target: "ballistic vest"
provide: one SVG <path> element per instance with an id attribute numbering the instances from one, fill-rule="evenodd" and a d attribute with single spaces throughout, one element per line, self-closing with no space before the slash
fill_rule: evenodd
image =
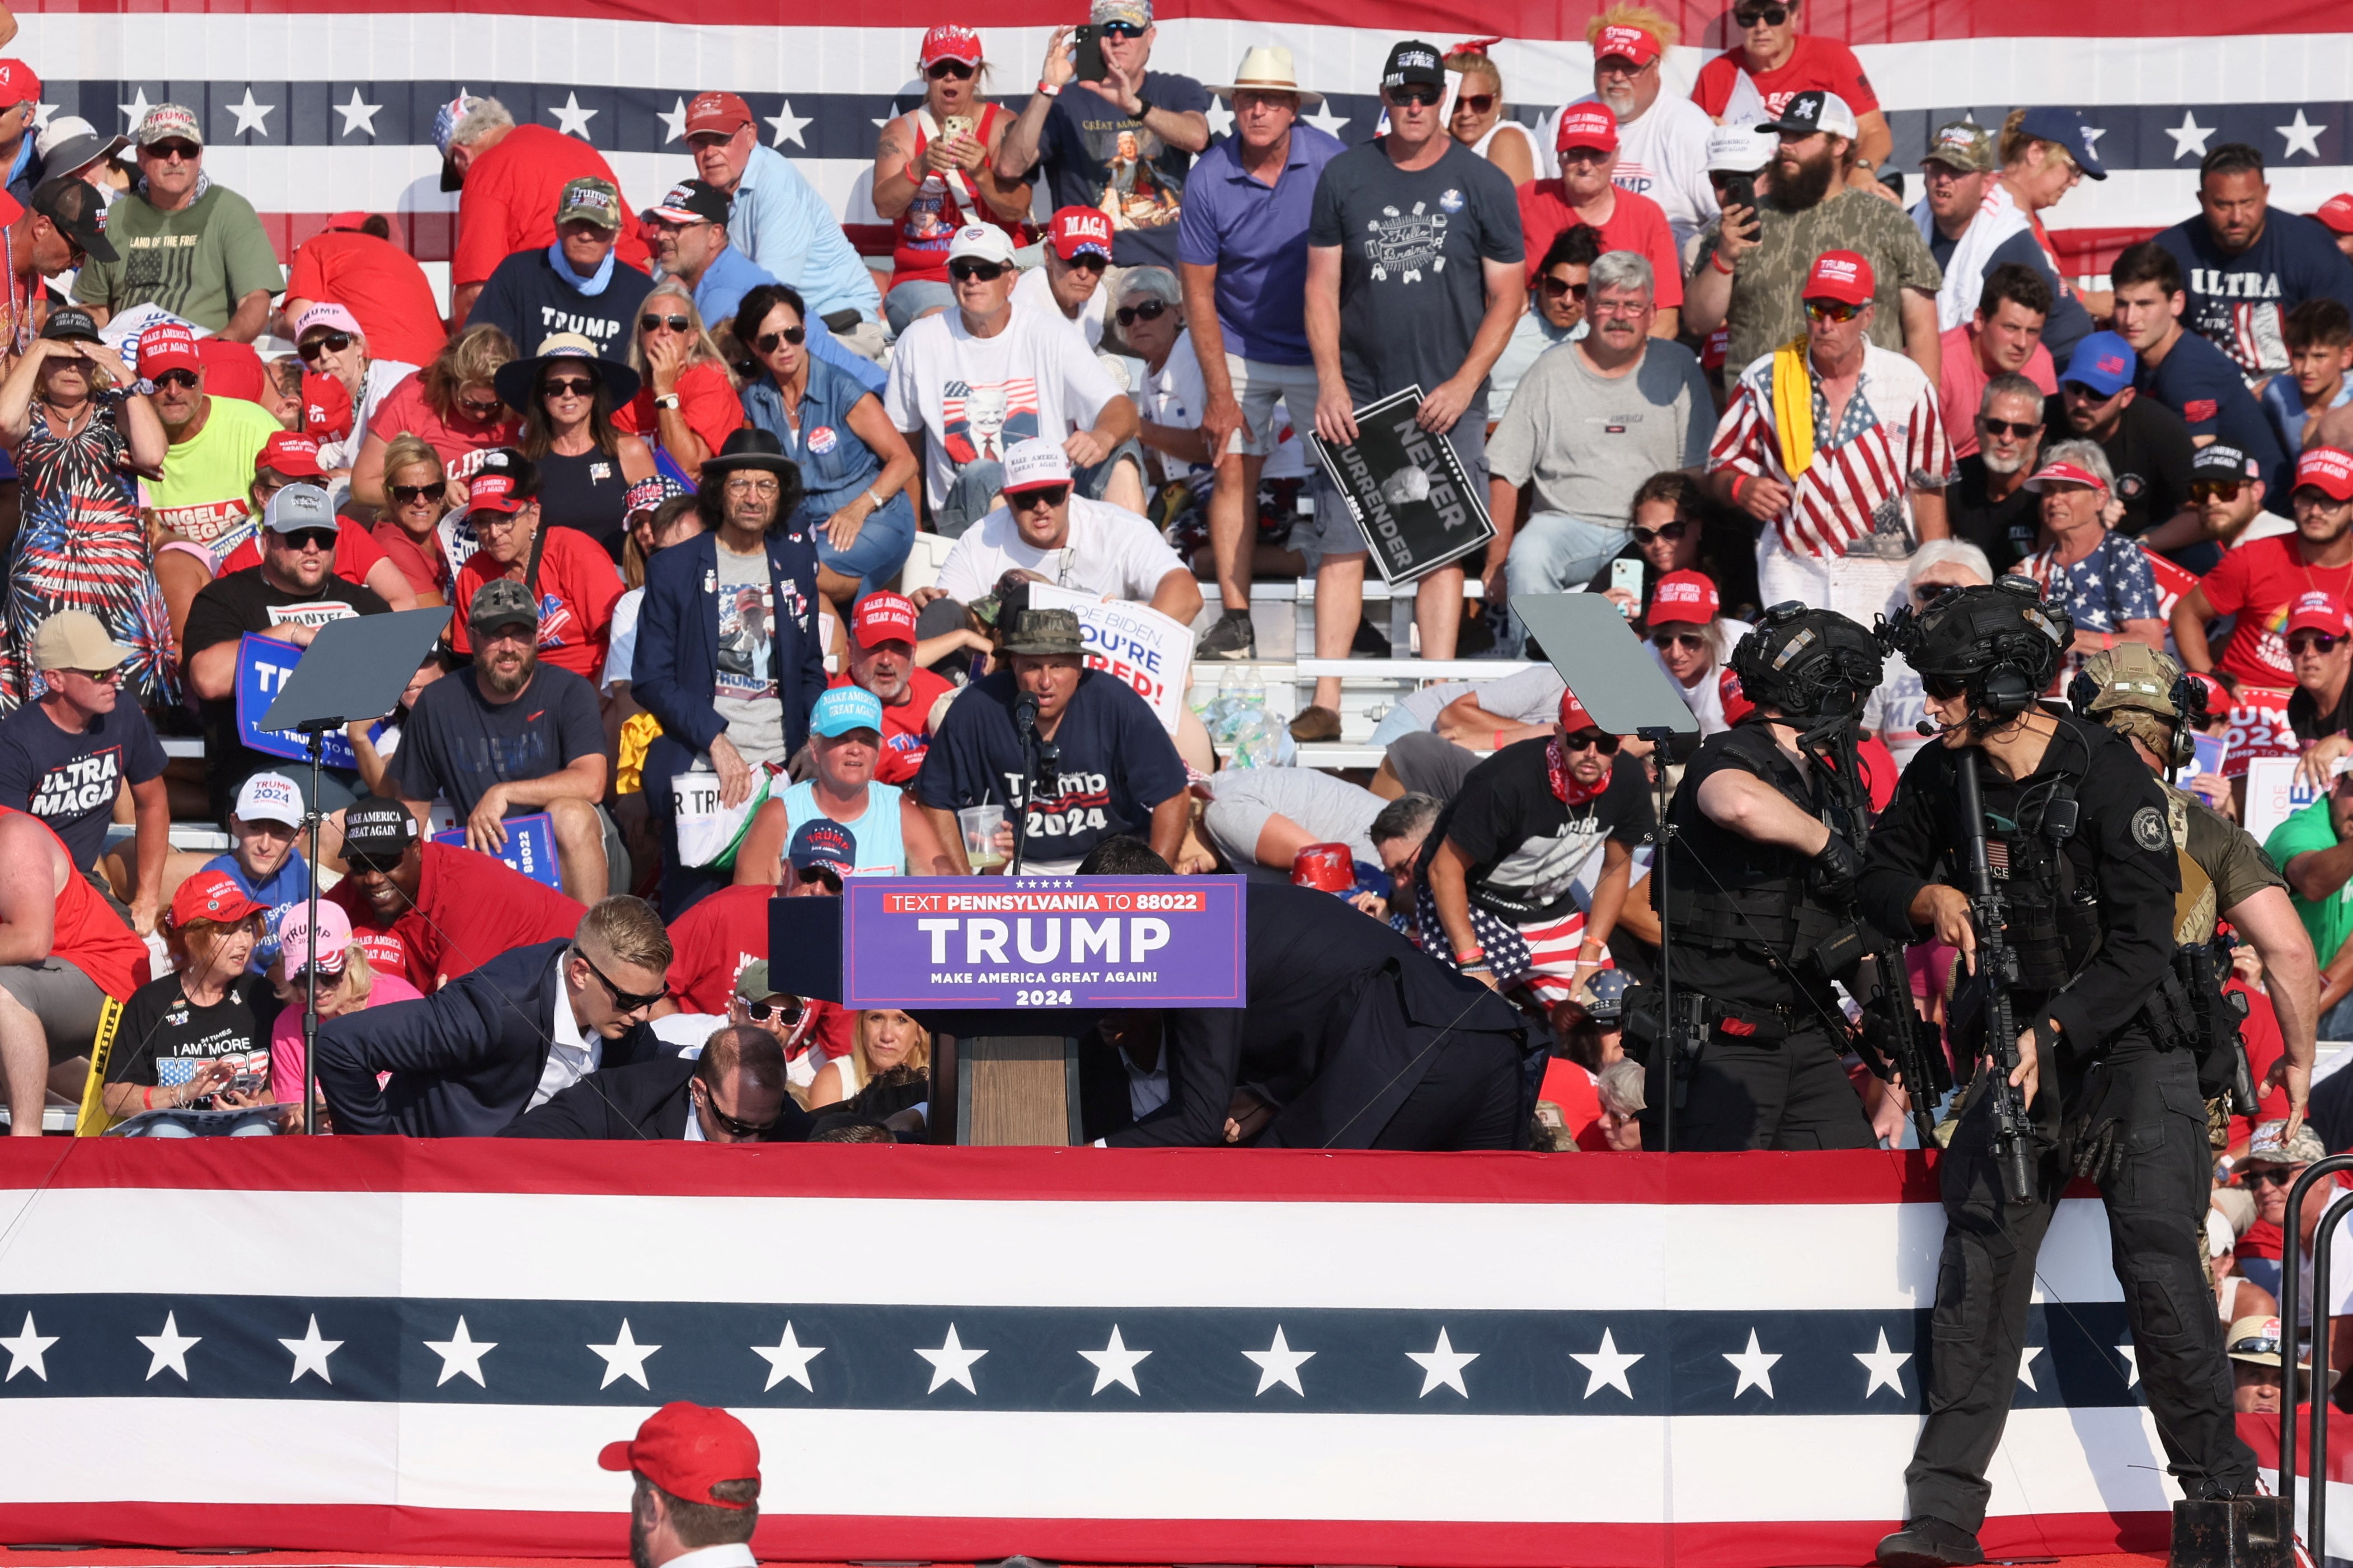
<path id="1" fill-rule="evenodd" d="M 1788 847 L 1749 840 L 1705 816 L 1688 781 L 1669 807 L 1676 836 L 1668 860 L 1666 897 L 1673 942 L 1769 955 L 1795 968 L 1826 934 L 1843 924 L 1840 913 L 1824 907 L 1807 886 L 1810 858 Z M 1709 737 L 1700 749 L 1732 752 L 1749 772 L 1778 790 L 1810 815 L 1820 814 L 1805 780 L 1763 725 L 1751 723 Z"/>

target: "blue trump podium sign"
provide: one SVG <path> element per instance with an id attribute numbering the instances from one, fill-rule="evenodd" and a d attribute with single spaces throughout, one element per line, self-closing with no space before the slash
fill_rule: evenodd
<path id="1" fill-rule="evenodd" d="M 543 812 L 503 819 L 507 843 L 493 857 L 509 867 L 554 890 L 562 891 L 551 817 Z M 467 847 L 467 831 L 461 827 L 431 836 L 434 842 L 463 848 Z"/>
<path id="2" fill-rule="evenodd" d="M 302 658 L 304 650 L 280 640 L 247 633 L 240 643 L 236 686 L 237 718 L 239 739 L 248 748 L 269 755 L 307 761 L 309 752 L 305 737 L 298 731 L 264 730 L 259 723 Z M 346 735 L 338 730 L 322 733 L 322 759 L 325 766 L 355 770 L 356 757 Z"/>

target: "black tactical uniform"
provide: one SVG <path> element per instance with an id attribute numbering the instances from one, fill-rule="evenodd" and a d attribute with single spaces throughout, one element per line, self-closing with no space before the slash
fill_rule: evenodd
<path id="1" fill-rule="evenodd" d="M 1708 737 L 1689 762 L 1668 816 L 1674 835 L 1664 878 L 1678 1030 L 1661 1026 L 1654 989 L 1638 1000 L 1648 1054 L 1644 1148 L 1663 1149 L 1662 1108 L 1673 1100 L 1671 1146 L 1679 1151 L 1848 1149 L 1872 1147 L 1877 1141 L 1843 1066 L 1847 1033 L 1839 1002 L 1814 957 L 1823 941 L 1846 923 L 1858 851 L 1835 835 L 1819 857 L 1749 838 L 1709 817 L 1697 802 L 1703 782 L 1723 769 L 1739 769 L 1772 787 L 1810 816 L 1823 816 L 1820 771 L 1785 749 L 1771 719 L 1814 736 L 1856 723 L 1862 700 L 1880 681 L 1880 653 L 1863 628 L 1833 613 L 1790 605 L 1775 606 L 1736 648 L 1731 664 L 1757 709 L 1730 731 Z"/>
<path id="2" fill-rule="evenodd" d="M 1987 1068 L 1969 1087 L 1939 1172 L 1947 1221 L 1928 1358 L 1927 1417 L 1906 1475 L 1909 1523 L 1880 1544 L 1880 1562 L 1902 1568 L 1981 1561 L 1975 1539 L 1990 1489 L 1983 1478 L 2005 1426 L 2026 1331 L 2038 1250 L 2071 1170 L 2087 1164 L 2100 1184 L 2137 1363 L 2172 1469 L 2192 1499 L 2253 1491 L 2255 1458 L 2234 1433 L 2231 1383 L 2198 1237 L 2211 1178 L 2194 1043 L 2155 1028 L 2144 1010 L 2169 972 L 2178 872 L 2164 799 L 2154 778 L 2121 737 L 2068 715 L 2052 715 L 2057 729 L 2032 774 L 2010 782 L 1974 748 L 1931 744 L 1915 757 L 1873 836 L 1860 894 L 1864 912 L 1891 930 L 1908 929 L 1910 903 L 1930 879 L 1961 886 L 1969 852 L 1957 803 L 1958 766 L 1976 766 L 2021 981 L 2010 992 L 2019 1029 L 2037 1029 L 2041 1088 L 2029 1111 L 2031 1195 L 2010 1202 L 2000 1173 Z M 1966 681 L 1978 734 L 2016 721 L 2050 681 L 2073 630 L 2063 612 L 2038 604 L 2031 583 L 1956 590 L 1889 630 L 1926 682 Z M 1956 1006 L 1957 1050 L 1980 1050 L 1984 1010 Z"/>

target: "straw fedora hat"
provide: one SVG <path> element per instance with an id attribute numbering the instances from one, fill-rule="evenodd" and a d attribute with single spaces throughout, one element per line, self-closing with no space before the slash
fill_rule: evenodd
<path id="1" fill-rule="evenodd" d="M 1281 46 L 1256 46 L 1247 50 L 1233 83 L 1208 88 L 1211 92 L 1230 99 L 1238 90 L 1286 91 L 1298 94 L 1302 108 L 1312 108 L 1323 102 L 1324 95 L 1301 89 L 1297 83 L 1293 56 L 1290 48 Z"/>

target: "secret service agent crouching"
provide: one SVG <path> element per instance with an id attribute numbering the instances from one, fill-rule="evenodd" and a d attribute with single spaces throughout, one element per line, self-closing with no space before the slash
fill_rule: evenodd
<path id="1" fill-rule="evenodd" d="M 1677 1013 L 1697 1006 L 1705 1021 L 1662 1030 L 1651 992 L 1635 1026 L 1652 1037 L 1642 1121 L 1645 1149 L 1662 1149 L 1660 1107 L 1679 1091 L 1672 1117 L 1674 1148 L 1688 1150 L 1868 1149 L 1878 1141 L 1843 1064 L 1848 1029 L 1835 992 L 1812 962 L 1818 945 L 1849 921 L 1861 850 L 1825 824 L 1822 770 L 1809 752 L 1838 752 L 1832 732 L 1857 726 L 1863 701 L 1881 681 L 1882 654 L 1868 630 L 1837 613 L 1784 604 L 1740 639 L 1730 662 L 1755 710 L 1732 730 L 1709 736 L 1691 759 L 1668 816 L 1676 841 L 1667 868 L 1667 908 Z"/>
<path id="2" fill-rule="evenodd" d="M 1977 770 L 1989 852 L 2007 898 L 2006 940 L 2015 953 L 2016 1086 L 2028 1115 L 2028 1194 L 2011 1202 L 2002 1174 L 1989 1067 L 1968 1088 L 1939 1174 L 1947 1224 L 1932 1326 L 1926 1419 L 1907 1473 L 1907 1522 L 1876 1549 L 1887 1568 L 1936 1568 L 1982 1562 L 1977 1537 L 1990 1490 L 1984 1475 L 2007 1421 L 2042 1238 L 2070 1176 L 2090 1175 L 2100 1186 L 2139 1371 L 2173 1474 L 2191 1500 L 2253 1493 L 2256 1458 L 2234 1431 L 2231 1379 L 2198 1242 L 2211 1176 L 2196 1051 L 2167 1038 L 2143 1012 L 2170 972 L 2173 911 L 2180 877 L 2158 784 L 2121 736 L 2070 715 L 2037 707 L 2073 633 L 2069 617 L 2023 578 L 1947 592 L 1920 612 L 1901 611 L 1884 637 L 1920 676 L 1938 741 L 1917 752 L 1873 834 L 1860 886 L 1862 908 L 1881 929 L 1956 944 L 1976 973 L 1979 945 L 1966 892 L 1933 879 L 1971 865 L 1969 837 L 1958 809 L 1963 765 Z M 1986 1057 L 1986 1008 L 1982 990 L 1956 1007 L 1956 1047 Z"/>

